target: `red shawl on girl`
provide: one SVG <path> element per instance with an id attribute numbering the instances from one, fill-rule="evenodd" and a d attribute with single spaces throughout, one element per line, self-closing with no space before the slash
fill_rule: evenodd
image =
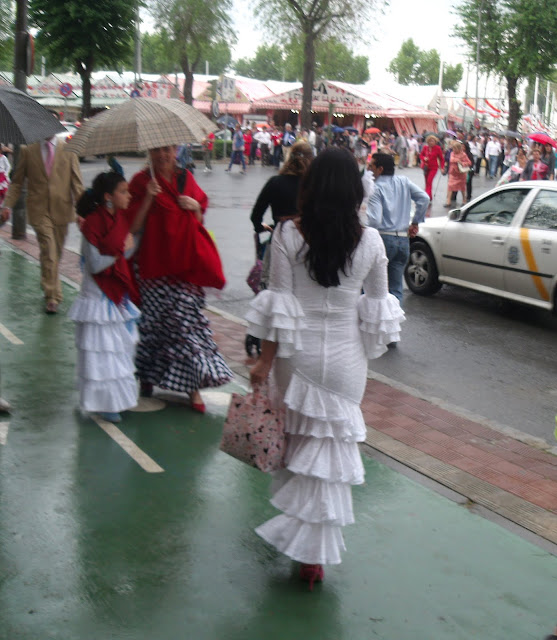
<path id="1" fill-rule="evenodd" d="M 182 194 L 178 190 L 176 172 L 171 183 L 157 174 L 156 179 L 163 191 L 156 196 L 146 217 L 143 235 L 137 256 L 140 278 L 147 279 L 170 277 L 197 285 L 222 289 L 225 283 L 222 265 L 218 251 L 211 237 L 192 211 L 182 210 L 178 204 L 178 195 L 188 195 L 199 202 L 204 213 L 208 204 L 208 198 L 196 182 L 191 173 L 186 171 L 186 182 Z M 127 211 L 128 221 L 132 223 L 145 196 L 148 183 L 151 179 L 149 171 L 145 170 L 136 174 L 128 186 L 132 198 L 130 206 Z"/>
<path id="2" fill-rule="evenodd" d="M 105 207 L 101 206 L 86 217 L 81 230 L 87 241 L 97 248 L 102 255 L 113 256 L 117 258 L 115 263 L 103 271 L 92 275 L 98 286 L 108 298 L 119 305 L 126 293 L 130 298 L 136 304 L 139 300 L 139 295 L 128 263 L 124 256 L 124 243 L 130 227 L 125 215 L 121 211 L 112 216 Z"/>

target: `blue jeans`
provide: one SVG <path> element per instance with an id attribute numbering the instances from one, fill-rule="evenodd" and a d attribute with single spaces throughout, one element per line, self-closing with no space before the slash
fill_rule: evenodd
<path id="1" fill-rule="evenodd" d="M 235 160 L 238 156 L 238 153 L 242 164 L 243 170 L 244 171 L 246 170 L 246 166 L 244 158 L 244 152 L 240 150 L 233 150 L 231 154 L 230 165 L 229 163 L 228 169 L 230 170 Z"/>
<path id="2" fill-rule="evenodd" d="M 499 160 L 499 156 L 495 156 L 491 155 L 489 157 L 489 175 L 492 179 L 496 176 L 498 165 Z"/>
<path id="3" fill-rule="evenodd" d="M 388 260 L 388 286 L 389 292 L 395 296 L 402 305 L 403 299 L 403 276 L 405 267 L 409 259 L 410 249 L 409 238 L 405 235 L 398 236 L 386 235 L 381 236 L 385 247 Z"/>

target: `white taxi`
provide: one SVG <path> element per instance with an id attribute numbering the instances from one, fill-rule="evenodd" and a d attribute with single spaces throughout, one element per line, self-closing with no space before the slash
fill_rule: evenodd
<path id="1" fill-rule="evenodd" d="M 419 234 L 411 241 L 410 258 L 405 270 L 405 280 L 411 291 L 420 295 L 430 295 L 438 291 L 443 283 L 461 286 L 550 310 L 557 311 L 557 183 L 550 181 L 524 181 L 495 188 L 460 208 L 450 211 L 448 216 L 427 219 L 419 228 Z"/>

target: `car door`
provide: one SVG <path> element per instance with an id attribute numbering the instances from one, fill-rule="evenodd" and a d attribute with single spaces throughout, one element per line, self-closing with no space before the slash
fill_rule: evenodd
<path id="1" fill-rule="evenodd" d="M 505 255 L 505 287 L 508 292 L 533 304 L 549 308 L 557 272 L 557 190 L 540 187 L 534 195 L 529 207 L 522 212 L 519 223 L 513 227 L 508 237 Z"/>
<path id="2" fill-rule="evenodd" d="M 507 238 L 515 215 L 522 205 L 530 189 L 517 187 L 491 193 L 465 210 L 463 219 L 459 221 L 448 221 L 442 235 L 441 248 L 442 257 L 440 273 L 449 281 L 456 281 L 499 290 L 503 290 L 504 286 L 503 265 Z"/>

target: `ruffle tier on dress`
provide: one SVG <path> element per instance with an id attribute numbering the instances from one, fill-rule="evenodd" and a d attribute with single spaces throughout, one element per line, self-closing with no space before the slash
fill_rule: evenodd
<path id="1" fill-rule="evenodd" d="M 285 430 L 288 435 L 284 469 L 273 474 L 271 503 L 283 512 L 255 529 L 260 536 L 290 558 L 306 564 L 339 564 L 345 547 L 341 527 L 354 522 L 351 485 L 364 483 L 364 470 L 357 442 L 365 441 L 366 429 L 359 403 L 320 385 L 298 368 L 292 373 L 283 398 L 286 409 Z M 305 323 L 303 309 L 296 297 L 290 292 L 267 290 L 260 293 L 253 301 L 247 315 L 249 335 L 279 342 L 277 357 L 288 358 L 303 350 L 302 334 Z M 362 346 L 369 358 L 377 357 L 386 351 L 388 343 L 399 339 L 399 323 L 404 317 L 396 298 L 372 299 L 363 296 L 358 305 Z"/>
<path id="2" fill-rule="evenodd" d="M 89 293 L 78 297 L 74 302 L 69 312 L 69 316 L 76 324 L 75 338 L 78 354 L 76 370 L 81 409 L 88 412 L 109 412 L 118 413 L 136 406 L 138 395 L 134 361 L 135 349 L 138 339 L 137 321 L 141 314 L 134 304 L 127 299 L 118 306 L 101 292 L 92 292 L 89 286 Z"/>

